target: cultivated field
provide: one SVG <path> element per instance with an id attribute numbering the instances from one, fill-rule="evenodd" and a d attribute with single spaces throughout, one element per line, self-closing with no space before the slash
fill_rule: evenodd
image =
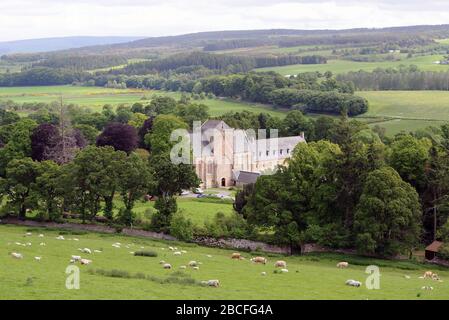
<path id="1" fill-rule="evenodd" d="M 152 90 L 130 89 L 115 89 L 99 87 L 63 86 L 39 86 L 35 87 L 0 87 L 0 100 L 11 100 L 18 103 L 35 102 L 43 102 L 47 103 L 59 100 L 62 95 L 66 104 L 72 103 L 82 106 L 86 106 L 96 111 L 101 111 L 104 104 L 110 104 L 115 106 L 119 104 L 132 104 L 136 102 L 140 102 L 144 103 L 154 95 L 161 95 L 170 96 L 176 99 L 181 97 L 182 93 Z M 216 116 L 231 111 L 240 111 L 247 110 L 255 112 L 264 112 L 283 117 L 286 111 L 277 110 L 265 105 L 237 101 L 225 99 L 206 99 L 196 101 L 209 106 L 209 111 L 212 116 Z"/>
<path id="2" fill-rule="evenodd" d="M 443 55 L 428 55 L 426 56 L 422 56 L 396 61 L 374 62 L 358 62 L 346 60 L 329 60 L 327 64 L 318 64 L 306 65 L 302 64 L 277 67 L 262 68 L 254 69 L 257 71 L 274 71 L 284 75 L 292 75 L 307 72 L 323 72 L 330 71 L 336 74 L 362 70 L 367 71 L 372 71 L 377 68 L 391 68 L 398 67 L 401 65 L 417 65 L 421 70 L 428 71 L 449 71 L 449 65 L 441 65 L 435 64 L 435 61 L 439 61 L 443 59 Z"/>
<path id="3" fill-rule="evenodd" d="M 252 254 L 244 253 L 246 259 L 241 261 L 231 260 L 230 255 L 234 251 L 202 247 L 192 244 L 159 241 L 115 235 L 75 232 L 71 234 L 66 232 L 1 225 L 0 230 L 0 299 L 255 299 L 446 299 L 449 295 L 449 271 L 410 262 L 398 262 L 334 255 L 317 255 L 288 257 L 269 255 L 267 265 L 254 265 L 249 260 Z M 79 255 L 93 261 L 90 265 L 80 267 L 80 290 L 66 290 L 66 276 L 65 271 L 72 255 Z M 354 279 L 365 283 L 365 267 L 372 264 L 379 265 L 381 274 L 380 290 L 368 290 L 364 285 L 360 288 L 345 286 L 345 280 Z M 289 273 L 275 274 L 273 264 L 277 259 L 287 260 Z M 443 282 L 419 278 L 428 268 L 438 273 Z M 200 286 L 198 281 L 218 279 L 222 285 L 218 288 Z M 136 257 L 130 252 L 149 250 L 157 252 L 158 257 Z M 191 259 L 201 263 L 198 271 L 188 268 L 184 271 L 178 267 L 188 264 Z M 336 263 L 343 260 L 351 262 L 349 269 L 336 269 Z M 176 257 L 168 246 L 173 246 L 188 252 Z M 163 260 L 173 265 L 173 270 L 163 270 L 159 260 Z M 10 256 L 13 251 L 23 254 L 23 260 L 15 259 Z M 77 248 L 87 248 L 92 250 L 93 254 L 81 253 Z M 423 290 L 422 286 L 432 286 L 433 290 Z M 115 242 L 121 242 L 120 248 L 112 247 Z M 65 240 L 55 239 L 61 233 Z M 26 232 L 32 232 L 32 236 L 25 236 Z M 41 261 L 35 261 L 36 256 L 41 257 Z M 95 254 L 94 249 L 102 252 Z M 44 238 L 37 237 L 42 233 Z M 260 274 L 266 272 L 266 277 Z"/>

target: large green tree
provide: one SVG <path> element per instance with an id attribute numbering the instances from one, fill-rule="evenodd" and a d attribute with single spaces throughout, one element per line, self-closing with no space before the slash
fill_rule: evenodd
<path id="1" fill-rule="evenodd" d="M 421 210 L 418 195 L 415 189 L 408 183 L 402 180 L 399 174 L 392 167 L 384 167 L 371 172 L 368 176 L 364 185 L 362 194 L 356 210 L 355 216 L 354 227 L 356 235 L 356 245 L 359 252 L 367 254 L 378 254 L 388 256 L 392 256 L 401 253 L 406 252 L 410 253 L 419 242 L 421 231 Z"/>

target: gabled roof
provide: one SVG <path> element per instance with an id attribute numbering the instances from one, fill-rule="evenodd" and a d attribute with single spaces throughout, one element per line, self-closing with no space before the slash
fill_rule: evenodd
<path id="1" fill-rule="evenodd" d="M 261 174 L 258 172 L 241 171 L 237 171 L 233 174 L 235 174 L 237 184 L 238 183 L 247 184 L 254 183 L 256 182 L 258 178 Z"/>
<path id="2" fill-rule="evenodd" d="M 425 250 L 428 251 L 435 252 L 435 253 L 439 252 L 440 247 L 443 245 L 443 242 L 438 241 L 434 241 L 433 243 L 428 246 Z"/>
<path id="3" fill-rule="evenodd" d="M 221 120 L 207 120 L 201 127 L 202 131 L 205 131 L 211 129 L 231 129 L 231 127 Z"/>

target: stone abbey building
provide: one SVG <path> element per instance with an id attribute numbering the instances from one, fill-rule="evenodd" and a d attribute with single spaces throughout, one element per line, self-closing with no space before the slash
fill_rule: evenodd
<path id="1" fill-rule="evenodd" d="M 195 166 L 197 175 L 201 179 L 203 188 L 223 187 L 240 186 L 244 184 L 255 182 L 260 174 L 273 172 L 280 165 L 284 164 L 286 159 L 290 158 L 294 149 L 297 144 L 305 142 L 304 135 L 291 137 L 262 139 L 260 137 L 256 140 L 256 135 L 246 131 L 232 128 L 222 121 L 218 120 L 209 120 L 202 124 L 201 129 L 201 152 L 194 154 L 193 163 Z"/>

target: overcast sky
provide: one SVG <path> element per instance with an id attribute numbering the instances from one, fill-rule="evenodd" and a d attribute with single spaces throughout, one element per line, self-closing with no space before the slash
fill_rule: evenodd
<path id="1" fill-rule="evenodd" d="M 0 0 L 0 41 L 48 37 L 84 35 L 93 36 L 149 36 L 172 35 L 203 31 L 225 30 L 282 28 L 307 29 L 338 29 L 360 27 L 378 27 L 429 24 L 442 24 L 449 23 L 449 0 L 443 0 L 278 0 L 105 0 Z"/>

